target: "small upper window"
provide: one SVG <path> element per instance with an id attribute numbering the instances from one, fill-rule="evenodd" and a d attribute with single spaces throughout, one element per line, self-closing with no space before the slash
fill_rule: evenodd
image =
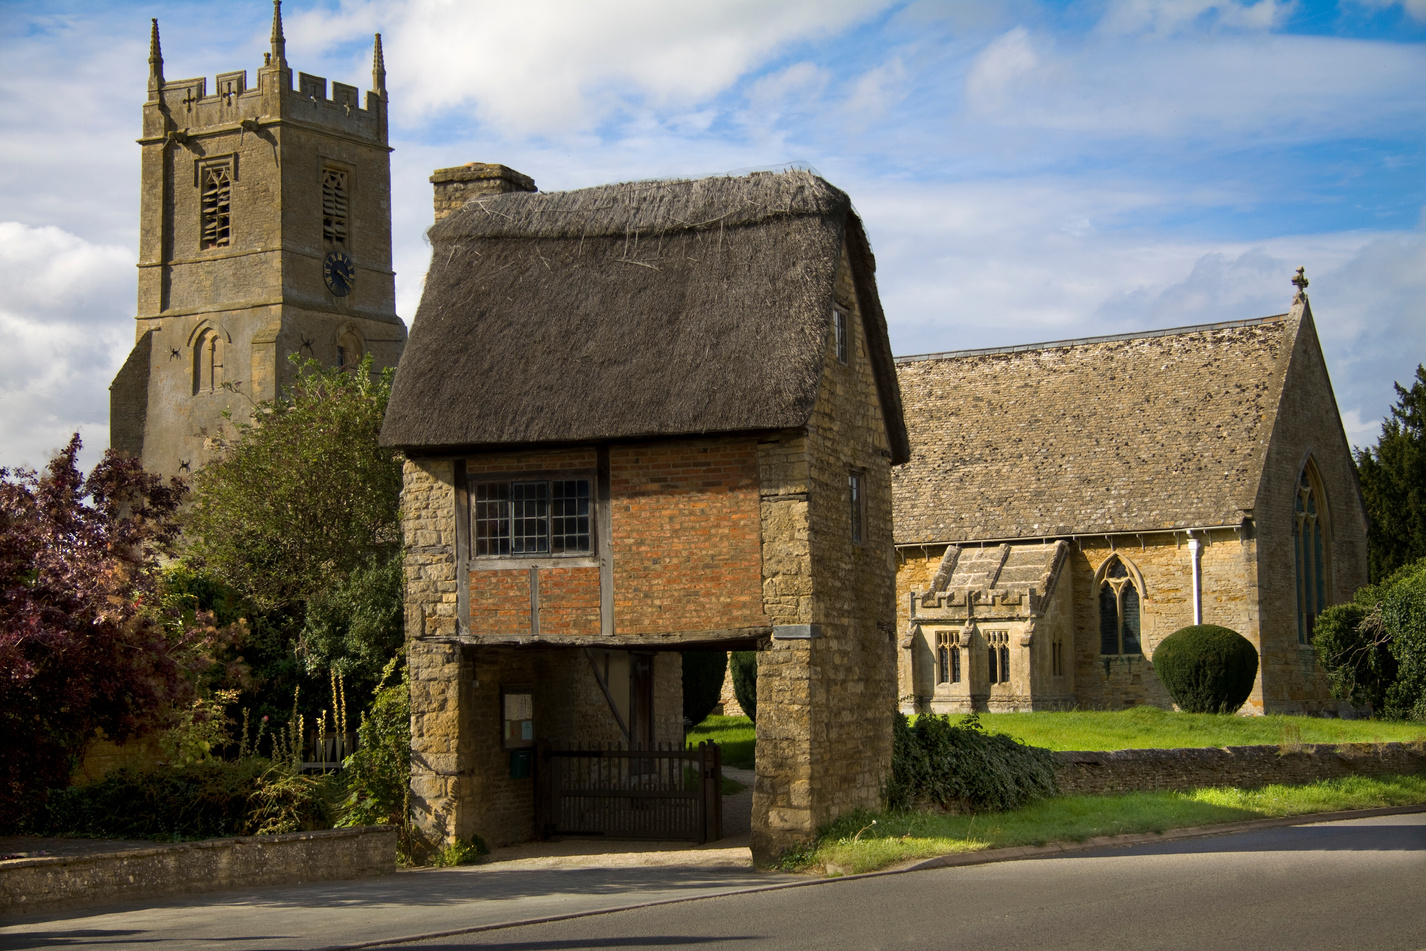
<path id="1" fill-rule="evenodd" d="M 348 189 L 348 173 L 342 169 L 327 167 L 322 171 L 322 192 L 323 238 L 331 246 L 339 248 L 347 248 L 348 238 L 349 196 Z"/>
<path id="2" fill-rule="evenodd" d="M 556 480 L 481 482 L 474 485 L 473 500 L 474 553 L 479 556 L 588 554 L 591 550 L 590 511 L 590 479 L 565 479 Z"/>
<path id="3" fill-rule="evenodd" d="M 849 361 L 849 329 L 847 312 L 839 307 L 835 307 L 833 314 L 836 359 L 841 363 L 846 365 Z"/>
<path id="4" fill-rule="evenodd" d="M 201 247 L 205 249 L 229 246 L 231 237 L 231 202 L 232 168 L 226 161 L 204 166 L 200 174 L 201 200 Z"/>
<path id="5" fill-rule="evenodd" d="M 864 475 L 859 472 L 851 472 L 849 476 L 851 539 L 854 544 L 861 546 L 864 542 L 864 531 L 866 508 L 864 490 Z"/>
<path id="6" fill-rule="evenodd" d="M 1327 604 L 1326 557 L 1329 546 L 1326 529 L 1325 505 L 1310 461 L 1302 471 L 1297 485 L 1294 507 L 1293 541 L 1297 611 L 1298 643 L 1304 645 L 1311 643 L 1316 620 Z"/>

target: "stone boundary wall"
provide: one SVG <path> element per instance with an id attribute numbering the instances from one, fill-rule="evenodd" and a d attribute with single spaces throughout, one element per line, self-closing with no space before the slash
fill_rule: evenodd
<path id="1" fill-rule="evenodd" d="M 1105 752 L 1057 752 L 1057 776 L 1062 794 L 1094 794 L 1139 791 L 1187 790 L 1210 786 L 1251 788 L 1271 784 L 1304 784 L 1326 779 L 1356 775 L 1375 776 L 1426 772 L 1426 744 L 1385 743 L 1381 744 L 1305 744 L 1294 749 L 1277 746 L 1246 746 L 1213 748 L 1146 749 Z"/>
<path id="2" fill-rule="evenodd" d="M 0 862 L 0 916 L 31 914 L 123 901 L 150 900 L 208 891 L 377 876 L 394 872 L 398 830 L 392 825 L 167 844 L 144 849 L 73 856 L 45 856 Z"/>

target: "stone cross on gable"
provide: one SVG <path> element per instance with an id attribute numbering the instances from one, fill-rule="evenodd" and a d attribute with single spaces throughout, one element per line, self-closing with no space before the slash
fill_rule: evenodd
<path id="1" fill-rule="evenodd" d="M 1310 282 L 1305 276 L 1305 267 L 1300 267 L 1296 270 L 1296 274 L 1291 282 L 1297 289 L 1293 299 L 1294 304 L 1306 300 L 1306 289 Z"/>

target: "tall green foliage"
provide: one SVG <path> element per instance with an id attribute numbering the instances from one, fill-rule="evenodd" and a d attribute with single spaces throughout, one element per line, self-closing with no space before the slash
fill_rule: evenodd
<path id="1" fill-rule="evenodd" d="M 298 691 L 303 714 L 314 718 L 325 694 L 326 670 L 345 673 L 355 706 L 364 706 L 386 660 L 401 648 L 402 632 L 399 502 L 402 464 L 394 452 L 377 444 L 391 386 L 392 370 L 374 374 L 369 356 L 352 373 L 296 360 L 297 380 L 282 399 L 257 405 L 251 423 L 238 423 L 221 440 L 221 454 L 194 475 L 193 502 L 185 529 L 187 556 L 207 583 L 189 583 L 196 595 L 227 599 L 230 590 L 251 626 L 246 653 L 253 674 L 253 691 L 241 701 L 257 714 L 281 717 Z"/>
<path id="2" fill-rule="evenodd" d="M 283 399 L 259 404 L 250 423 L 236 423 L 234 433 L 221 439 L 221 454 L 194 474 L 192 507 L 186 531 L 191 550 L 211 571 L 263 611 L 290 607 L 341 585 L 355 572 L 384 562 L 400 545 L 398 510 L 402 466 L 393 451 L 377 444 L 393 376 L 390 368 L 374 376 L 369 355 L 353 373 L 322 367 L 313 360 L 298 364 L 298 379 Z"/>
<path id="3" fill-rule="evenodd" d="M 1380 584 L 1361 588 L 1349 603 L 1326 609 L 1314 628 L 1313 643 L 1319 662 L 1329 675 L 1333 696 L 1366 707 L 1384 718 L 1402 720 L 1426 720 L 1426 557 L 1398 570 Z"/>
<path id="4" fill-rule="evenodd" d="M 1395 383 L 1398 399 L 1385 420 L 1376 446 L 1358 450 L 1355 457 L 1368 518 L 1370 575 L 1378 582 L 1415 559 L 1426 557 L 1426 369 L 1418 365 L 1414 382 L 1409 389 Z"/>
<path id="5" fill-rule="evenodd" d="M 401 849 L 409 858 L 413 848 L 409 793 L 410 765 L 410 691 L 406 668 L 402 667 L 397 680 L 397 660 L 393 659 L 385 668 L 370 709 L 363 714 L 359 732 L 358 748 L 344 763 L 343 777 L 348 789 L 338 826 L 353 826 L 389 823 L 397 826 L 401 834 Z"/>

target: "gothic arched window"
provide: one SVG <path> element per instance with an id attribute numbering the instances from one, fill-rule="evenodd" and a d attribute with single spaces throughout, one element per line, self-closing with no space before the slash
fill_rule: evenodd
<path id="1" fill-rule="evenodd" d="M 1310 645 L 1316 620 L 1326 605 L 1329 542 L 1325 500 L 1311 460 L 1303 468 L 1297 484 L 1294 505 L 1293 539 L 1298 635 L 1299 644 Z"/>
<path id="2" fill-rule="evenodd" d="M 1103 574 L 1099 589 L 1101 655 L 1137 655 L 1142 653 L 1140 634 L 1140 593 L 1124 562 L 1118 555 L 1114 555 Z"/>
<path id="3" fill-rule="evenodd" d="M 337 368 L 342 369 L 354 368 L 362 359 L 364 355 L 364 349 L 360 339 L 354 331 L 346 330 L 339 336 L 337 344 Z"/>
<path id="4" fill-rule="evenodd" d="M 196 395 L 215 391 L 221 384 L 222 358 L 221 335 L 214 329 L 209 328 L 200 332 L 194 340 L 192 354 L 192 393 Z"/>

